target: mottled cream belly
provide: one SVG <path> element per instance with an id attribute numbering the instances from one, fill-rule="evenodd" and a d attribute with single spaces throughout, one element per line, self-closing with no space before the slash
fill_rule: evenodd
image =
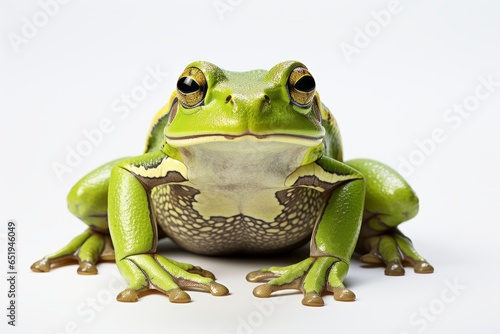
<path id="1" fill-rule="evenodd" d="M 233 141 L 235 142 L 217 142 L 200 145 L 181 151 L 187 170 L 188 181 L 164 184 L 153 188 L 151 196 L 156 222 L 170 238 L 183 248 L 193 252 L 212 255 L 236 253 L 266 253 L 288 249 L 308 240 L 316 222 L 322 213 L 326 195 L 318 190 L 302 186 L 296 187 L 285 187 L 285 181 L 292 172 L 299 167 L 308 148 L 290 143 Z"/>
<path id="2" fill-rule="evenodd" d="M 293 188 L 280 190 L 275 193 L 276 199 L 282 208 L 272 220 L 264 220 L 240 213 L 228 216 L 216 215 L 204 217 L 196 209 L 196 198 L 201 195 L 199 191 L 190 186 L 181 184 L 171 184 L 155 187 L 152 193 L 154 204 L 156 221 L 166 234 L 180 246 L 192 252 L 204 254 L 218 255 L 234 253 L 264 253 L 288 249 L 306 242 L 310 236 L 316 221 L 322 211 L 323 203 L 322 193 L 309 188 Z M 221 204 L 214 198 L 211 205 L 216 208 Z"/>

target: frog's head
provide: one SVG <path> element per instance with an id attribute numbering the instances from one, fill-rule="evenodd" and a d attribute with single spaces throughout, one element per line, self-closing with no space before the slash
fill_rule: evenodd
<path id="1" fill-rule="evenodd" d="M 245 141 L 260 141 L 290 143 L 308 148 L 303 163 L 310 162 L 322 154 L 322 142 L 325 132 L 321 122 L 320 102 L 315 89 L 315 80 L 308 70 L 301 62 L 289 61 L 278 64 L 268 71 L 260 70 L 245 72 L 232 72 L 224 70 L 208 62 L 200 61 L 189 64 L 179 77 L 177 87 L 169 113 L 168 123 L 164 130 L 166 151 L 177 157 L 178 150 L 197 145 L 216 142 Z"/>

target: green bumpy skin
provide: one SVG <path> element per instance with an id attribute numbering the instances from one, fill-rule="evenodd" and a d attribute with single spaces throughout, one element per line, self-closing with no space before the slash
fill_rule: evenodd
<path id="1" fill-rule="evenodd" d="M 166 236 L 188 251 L 212 255 L 239 254 L 263 254 L 284 252 L 310 242 L 310 256 L 304 260 L 289 266 L 264 268 L 247 274 L 248 282 L 264 282 L 253 290 L 256 297 L 266 297 L 281 289 L 297 289 L 304 294 L 303 305 L 323 306 L 323 292 L 331 292 L 335 300 L 352 301 L 356 295 L 343 285 L 353 252 L 359 252 L 366 263 L 384 265 L 386 275 L 404 275 L 404 264 L 413 266 L 416 273 L 433 273 L 433 267 L 415 251 L 410 240 L 399 231 L 398 226 L 418 213 L 418 199 L 409 185 L 392 169 L 378 162 L 365 159 L 343 161 L 340 135 L 334 117 L 321 102 L 312 75 L 304 65 L 295 61 L 282 62 L 268 71 L 231 72 L 202 61 L 189 64 L 180 76 L 169 103 L 156 114 L 150 129 L 144 154 L 136 157 L 119 159 L 104 165 L 82 178 L 69 192 L 68 201 L 69 210 L 87 224 L 88 228 L 59 251 L 32 264 L 32 271 L 45 272 L 66 262 L 79 261 L 79 274 L 97 274 L 97 262 L 114 260 L 129 286 L 117 296 L 118 301 L 134 302 L 147 291 L 156 290 L 166 294 L 171 302 L 183 303 L 191 300 L 186 289 L 203 290 L 217 296 L 228 294 L 228 289 L 215 281 L 212 273 L 200 267 L 166 258 L 157 253 L 158 240 Z"/>

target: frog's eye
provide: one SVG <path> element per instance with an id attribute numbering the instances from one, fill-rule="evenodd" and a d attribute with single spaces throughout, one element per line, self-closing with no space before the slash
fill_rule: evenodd
<path id="1" fill-rule="evenodd" d="M 207 87 L 207 83 L 206 78 L 202 71 L 195 67 L 191 67 L 184 70 L 177 82 L 177 88 L 178 98 L 183 107 L 188 108 L 193 108 L 198 106 L 202 104 L 204 99 Z"/>
<path id="2" fill-rule="evenodd" d="M 315 94 L 315 81 L 309 71 L 304 67 L 297 67 L 290 73 L 287 84 L 290 97 L 292 103 L 300 107 L 306 107 L 310 106 Z"/>

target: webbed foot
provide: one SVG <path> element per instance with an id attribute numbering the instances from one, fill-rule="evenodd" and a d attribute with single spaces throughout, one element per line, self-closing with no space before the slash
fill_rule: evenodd
<path id="1" fill-rule="evenodd" d="M 57 252 L 46 256 L 32 265 L 31 270 L 35 272 L 48 272 L 53 268 L 77 262 L 80 263 L 76 273 L 84 275 L 94 275 L 98 273 L 96 265 L 98 261 L 114 261 L 114 252 L 109 235 L 104 234 L 88 229 L 70 241 L 67 245 Z"/>
<path id="2" fill-rule="evenodd" d="M 411 240 L 398 231 L 393 234 L 385 234 L 369 237 L 364 240 L 364 248 L 369 251 L 361 257 L 360 260 L 366 263 L 381 265 L 385 265 L 385 275 L 394 276 L 400 276 L 405 274 L 404 264 L 414 267 L 414 272 L 424 274 L 429 273 L 433 273 L 434 269 L 425 259 L 417 253 L 412 244 Z"/>
<path id="3" fill-rule="evenodd" d="M 150 291 L 158 291 L 163 293 L 168 296 L 170 302 L 177 303 L 188 303 L 191 299 L 184 289 L 208 291 L 215 296 L 227 295 L 230 291 L 223 285 L 215 282 L 215 276 L 210 272 L 199 267 L 190 264 L 179 262 L 154 254 L 140 254 L 130 256 L 122 260 L 118 264 L 120 270 L 129 283 L 129 286 L 117 296 L 117 300 L 123 302 L 136 302 L 143 293 Z"/>
<path id="4" fill-rule="evenodd" d="M 325 291 L 332 292 L 335 300 L 340 301 L 351 301 L 355 300 L 355 294 L 344 286 L 343 281 L 348 269 L 348 265 L 344 262 L 334 257 L 328 256 L 322 256 L 320 257 L 310 257 L 294 265 L 283 267 L 277 267 L 265 268 L 249 273 L 246 278 L 249 282 L 259 282 L 268 281 L 267 283 L 257 286 L 252 293 L 257 297 L 269 297 L 273 292 L 288 289 L 295 289 L 301 291 L 304 295 L 302 300 L 302 304 L 308 306 L 324 306 L 322 295 Z"/>

